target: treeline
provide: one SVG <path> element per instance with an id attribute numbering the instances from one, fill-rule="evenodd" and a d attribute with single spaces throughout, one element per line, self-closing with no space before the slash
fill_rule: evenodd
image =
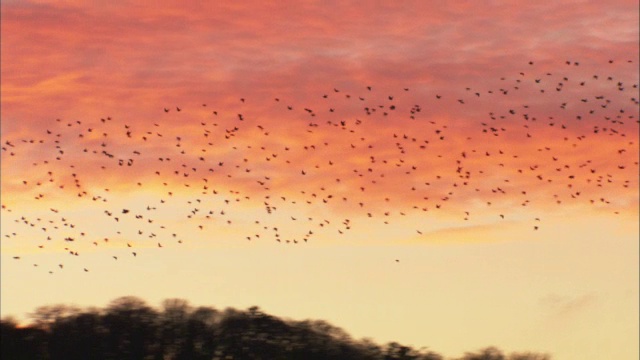
<path id="1" fill-rule="evenodd" d="M 264 313 L 256 306 L 243 311 L 229 308 L 221 311 L 210 307 L 192 307 L 184 300 L 175 299 L 165 300 L 160 309 L 154 309 L 138 298 L 132 297 L 122 297 L 113 301 L 104 309 L 91 308 L 85 309 L 62 305 L 40 307 L 31 315 L 32 323 L 27 326 L 20 326 L 10 318 L 0 321 L 1 359 L 94 360 L 115 360 L 142 359 L 159 360 L 266 359 L 270 360 L 285 359 L 338 359 L 389 360 L 393 359 L 430 360 L 444 360 L 443 356 L 429 350 L 417 349 L 394 342 L 381 346 L 369 340 L 354 340 L 343 330 L 321 320 L 294 321 L 281 319 Z M 550 356 L 534 353 L 526 353 L 505 355 L 498 349 L 491 347 L 475 353 L 467 353 L 459 360 L 549 360 Z"/>

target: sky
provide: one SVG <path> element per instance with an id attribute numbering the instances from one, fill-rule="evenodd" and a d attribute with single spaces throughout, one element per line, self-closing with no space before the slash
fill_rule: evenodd
<path id="1" fill-rule="evenodd" d="M 325 319 L 357 338 L 367 337 L 381 343 L 393 341 L 454 356 L 492 344 L 507 351 L 539 351 L 560 359 L 633 359 L 639 357 L 638 99 L 639 9 L 637 1 L 521 1 L 479 2 L 391 1 L 213 2 L 2 1 L 1 22 L 1 314 L 26 320 L 35 307 L 56 303 L 101 307 L 118 296 L 135 295 L 156 306 L 165 298 L 183 298 L 195 305 L 244 308 L 257 305 L 270 314 L 295 319 Z"/>

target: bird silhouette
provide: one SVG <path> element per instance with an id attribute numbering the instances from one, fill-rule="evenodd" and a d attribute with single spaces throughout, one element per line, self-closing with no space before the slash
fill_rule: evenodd
<path id="1" fill-rule="evenodd" d="M 152 111 L 165 113 L 154 120 L 135 122 L 108 116 L 97 119 L 53 121 L 34 139 L 3 137 L 2 160 L 26 166 L 29 170 L 12 181 L 22 190 L 5 194 L 15 203 L 25 202 L 18 213 L 3 204 L 2 213 L 12 220 L 2 239 L 17 242 L 30 237 L 17 230 L 45 232 L 48 238 L 32 242 L 45 252 L 59 244 L 80 261 L 89 261 L 79 254 L 87 247 L 105 253 L 114 247 L 136 248 L 135 261 L 144 261 L 145 247 L 171 248 L 188 241 L 184 233 L 195 234 L 197 241 L 211 241 L 222 226 L 238 229 L 240 240 L 272 241 L 274 246 L 299 245 L 338 235 L 348 241 L 353 228 L 366 228 L 370 225 L 400 226 L 402 217 L 425 220 L 451 216 L 467 225 L 520 223 L 517 207 L 531 212 L 536 231 L 542 226 L 539 213 L 549 204 L 559 207 L 581 205 L 620 214 L 621 198 L 634 196 L 637 183 L 638 100 L 636 79 L 621 79 L 617 73 L 591 74 L 588 61 L 558 61 L 552 67 L 530 60 L 521 68 L 480 85 L 428 89 L 419 84 L 408 84 L 389 90 L 385 84 L 327 86 L 306 99 L 294 100 L 281 93 L 267 93 L 269 111 L 248 93 L 235 98 L 241 101 L 211 112 L 162 104 Z M 99 226 L 86 223 L 73 211 L 74 205 L 100 215 Z M 43 203 L 61 198 L 43 217 L 25 207 L 35 201 Z M 433 236 L 430 228 L 421 226 L 411 236 L 423 239 Z M 334 218 L 324 220 L 313 214 L 330 213 Z M 167 220 L 162 214 L 172 212 L 178 220 Z M 604 64 L 623 66 L 628 63 L 618 60 Z M 602 148 L 602 155 L 594 155 L 593 148 Z M 211 100 L 193 99 L 204 106 Z M 353 220 L 337 220 L 342 213 Z M 552 91 L 552 98 L 540 90 Z"/>

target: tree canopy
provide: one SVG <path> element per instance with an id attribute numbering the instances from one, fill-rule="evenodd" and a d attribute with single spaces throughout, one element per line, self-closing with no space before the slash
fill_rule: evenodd
<path id="1" fill-rule="evenodd" d="M 383 345 L 379 345 L 368 339 L 354 340 L 345 331 L 322 320 L 295 321 L 282 319 L 265 313 L 255 306 L 243 311 L 231 308 L 220 310 L 210 307 L 193 307 L 186 300 L 172 299 L 165 300 L 159 309 L 153 308 L 137 297 L 122 297 L 114 300 L 103 309 L 94 308 L 82 309 L 73 306 L 59 305 L 40 307 L 30 314 L 32 321 L 29 325 L 21 326 L 12 318 L 0 320 L 1 340 L 1 355 L 3 359 L 65 359 L 126 360 L 151 359 L 195 360 L 204 359 L 299 359 L 312 360 L 319 359 L 406 360 L 444 360 L 443 355 L 424 349 L 417 349 L 394 342 Z M 515 353 L 507 356 L 494 346 L 472 353 L 468 353 L 456 360 L 551 360 L 548 355 L 533 353 Z"/>

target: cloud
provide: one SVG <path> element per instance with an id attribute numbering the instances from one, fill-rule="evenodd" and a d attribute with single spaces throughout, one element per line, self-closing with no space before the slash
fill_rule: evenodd
<path id="1" fill-rule="evenodd" d="M 626 64 L 626 56 L 638 52 L 635 4 L 627 1 L 603 8 L 594 1 L 568 7 L 549 2 L 526 4 L 511 2 L 497 4 L 453 3 L 445 6 L 419 1 L 401 6 L 379 2 L 365 8 L 356 3 L 269 4 L 262 2 L 209 5 L 167 2 L 152 6 L 128 3 L 43 2 L 3 3 L 2 94 L 3 139 L 12 139 L 17 148 L 3 152 L 4 189 L 24 189 L 23 179 L 48 180 L 45 169 L 54 171 L 56 184 L 70 180 L 73 167 L 92 171 L 82 174 L 83 186 L 94 191 L 107 188 L 136 192 L 138 181 L 164 196 L 167 182 L 176 193 L 203 187 L 204 177 L 225 191 L 237 191 L 255 200 L 270 195 L 291 201 L 321 203 L 340 216 L 369 215 L 378 220 L 408 212 L 463 216 L 465 211 L 476 214 L 507 206 L 538 210 L 573 204 L 626 204 L 637 195 L 637 139 L 634 120 L 615 117 L 634 113 L 638 106 L 628 100 L 632 84 L 638 81 L 637 64 Z M 135 158 L 135 171 L 117 164 Z M 617 81 L 625 82 L 625 92 L 615 87 Z M 580 61 L 580 66 L 566 65 L 565 60 Z M 21 193 L 30 199 L 36 189 Z M 614 43 L 603 33 L 617 35 Z M 58 162 L 53 155 L 65 151 Z M 612 102 L 605 110 L 604 98 Z"/>
<path id="2" fill-rule="evenodd" d="M 540 299 L 539 303 L 552 318 L 559 319 L 566 319 L 569 317 L 579 316 L 583 312 L 597 305 L 600 301 L 600 297 L 595 293 L 587 293 L 575 296 L 560 295 L 556 293 L 551 293 Z"/>

